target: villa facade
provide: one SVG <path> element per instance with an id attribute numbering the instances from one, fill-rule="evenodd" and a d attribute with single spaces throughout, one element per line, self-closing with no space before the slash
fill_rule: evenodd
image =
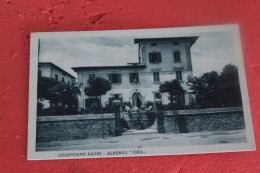
<path id="1" fill-rule="evenodd" d="M 84 89 L 87 85 L 88 78 L 92 76 L 101 77 L 110 80 L 112 89 L 103 96 L 101 98 L 102 107 L 110 104 L 111 100 L 115 95 L 119 96 L 122 102 L 131 102 L 132 106 L 141 107 L 145 106 L 147 101 L 153 101 L 157 99 L 161 99 L 164 105 L 168 104 L 169 102 L 167 93 L 159 94 L 159 85 L 165 81 L 169 81 L 175 79 L 179 80 L 186 93 L 183 97 L 183 104 L 188 105 L 188 89 L 186 83 L 188 76 L 192 76 L 192 67 L 191 48 L 198 38 L 195 36 L 193 37 L 181 37 L 159 38 L 139 38 L 134 40 L 134 44 L 138 44 L 138 55 L 136 63 L 125 63 L 128 65 L 120 66 L 101 66 L 77 67 L 71 68 L 78 74 L 78 82 L 80 85 L 81 94 L 78 98 L 78 103 L 79 109 L 86 109 L 91 102 L 92 97 L 85 95 Z"/>

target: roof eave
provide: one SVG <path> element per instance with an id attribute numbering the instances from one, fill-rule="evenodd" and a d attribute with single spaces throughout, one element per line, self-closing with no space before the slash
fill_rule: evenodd
<path id="1" fill-rule="evenodd" d="M 155 41 L 162 40 L 160 41 L 175 40 L 180 40 L 184 39 L 188 40 L 187 39 L 191 41 L 191 46 L 194 44 L 199 37 L 200 36 L 191 36 L 187 37 L 173 37 L 157 38 L 140 38 L 134 39 L 134 43 L 136 44 L 137 43 L 139 44 L 140 42 L 151 41 Z"/>
<path id="2" fill-rule="evenodd" d="M 81 70 L 85 70 L 89 71 L 96 70 L 100 70 L 115 69 L 142 69 L 146 67 L 145 65 L 141 65 L 135 66 L 136 65 L 132 66 L 101 66 L 85 67 L 72 67 L 72 69 L 76 72 L 80 71 Z"/>

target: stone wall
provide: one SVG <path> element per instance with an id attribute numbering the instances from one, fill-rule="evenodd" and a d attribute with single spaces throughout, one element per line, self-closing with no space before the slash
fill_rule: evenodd
<path id="1" fill-rule="evenodd" d="M 245 129 L 243 110 L 239 107 L 233 107 L 231 108 L 222 108 L 206 109 L 188 110 L 172 111 L 168 111 L 164 112 L 164 125 L 166 133 L 170 133 L 191 132 L 209 131 L 226 130 Z"/>
<path id="2" fill-rule="evenodd" d="M 114 114 L 103 114 L 103 120 L 101 114 L 94 114 L 90 115 L 77 115 L 59 116 L 55 116 L 37 117 L 37 142 L 49 141 L 53 141 L 70 140 L 75 139 L 98 138 L 103 138 L 103 123 L 104 125 L 104 136 L 106 137 L 113 136 L 115 131 L 115 119 Z"/>
<path id="3" fill-rule="evenodd" d="M 104 133 L 104 137 L 114 136 L 115 130 L 115 114 L 110 114 L 73 115 L 63 116 L 53 116 L 37 117 L 37 142 L 69 140 L 77 139 L 102 138 Z M 195 132 L 205 131 L 228 130 L 242 129 L 245 128 L 243 112 L 242 108 L 216 108 L 214 109 L 181 110 L 163 112 L 164 120 L 164 127 L 166 133 Z M 136 129 L 149 128 L 153 123 L 153 116 L 144 112 L 137 113 L 130 113 L 132 114 L 124 113 L 121 115 L 126 121 L 130 129 Z M 140 123 L 137 123 L 137 117 L 140 116 Z M 142 127 L 139 125 L 142 124 Z"/>

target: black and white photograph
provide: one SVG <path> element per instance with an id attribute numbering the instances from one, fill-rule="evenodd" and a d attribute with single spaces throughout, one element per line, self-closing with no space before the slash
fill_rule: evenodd
<path id="1" fill-rule="evenodd" d="M 147 156 L 223 152 L 246 151 L 255 149 L 252 123 L 240 39 L 238 24 L 175 28 L 128 30 L 31 33 L 29 106 L 28 141 L 28 159 L 35 160 L 89 158 Z"/>

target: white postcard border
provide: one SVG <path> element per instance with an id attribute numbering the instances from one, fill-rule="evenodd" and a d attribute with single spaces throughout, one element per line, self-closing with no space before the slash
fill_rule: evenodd
<path id="1" fill-rule="evenodd" d="M 169 155 L 185 154 L 206 153 L 227 152 L 255 150 L 255 146 L 253 129 L 248 96 L 246 79 L 242 53 L 242 50 L 239 31 L 239 26 L 236 24 L 231 24 L 229 25 L 197 26 L 193 27 L 168 28 L 160 29 L 149 29 L 127 30 L 97 31 L 88 31 L 66 32 L 51 32 L 31 33 L 30 51 L 30 68 L 29 91 L 29 97 L 28 139 L 28 146 L 27 150 L 28 154 L 27 156 L 28 160 L 70 159 L 87 158 L 123 157 L 144 156 Z M 38 39 L 43 38 L 77 37 L 86 36 L 90 37 L 105 36 L 126 36 L 133 35 L 141 37 L 151 36 L 154 33 L 156 33 L 156 37 L 165 36 L 171 37 L 188 36 L 195 33 L 210 32 L 216 32 L 219 31 L 232 31 L 236 39 L 235 46 L 237 58 L 236 64 L 238 68 L 243 103 L 243 107 L 245 123 L 245 127 L 247 138 L 247 143 L 222 144 L 214 145 L 184 146 L 177 146 L 154 148 L 142 148 L 143 153 L 139 154 L 133 154 L 133 152 L 139 149 L 128 148 L 88 150 L 53 151 L 36 152 L 36 140 L 37 110 L 36 112 L 37 104 L 37 97 L 38 49 Z M 112 152 L 115 151 L 127 151 L 129 154 L 111 155 L 107 155 L 106 152 Z M 89 156 L 88 152 L 102 152 L 102 156 Z M 76 154 L 65 155 L 61 157 L 62 153 L 74 153 Z M 79 153 L 87 153 L 86 155 L 82 154 Z"/>

